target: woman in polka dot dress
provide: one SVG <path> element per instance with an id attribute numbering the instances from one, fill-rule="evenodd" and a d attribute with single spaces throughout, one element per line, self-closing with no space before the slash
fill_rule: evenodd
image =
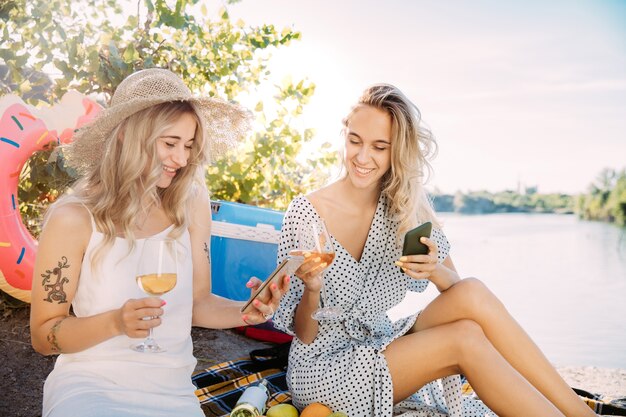
<path id="1" fill-rule="evenodd" d="M 448 252 L 449 245 L 439 226 L 422 185 L 422 178 L 436 145 L 430 133 L 421 126 L 419 110 L 397 89 L 389 85 L 376 85 L 368 88 L 344 121 L 345 129 L 344 177 L 326 187 L 292 201 L 284 219 L 278 257 L 281 261 L 290 251 L 298 249 L 296 238 L 299 225 L 324 219 L 336 250 L 336 260 L 324 271 L 325 303 L 341 307 L 344 311 L 338 320 L 314 321 L 310 315 L 320 304 L 321 274 L 310 271 L 311 261 L 304 264 L 281 303 L 274 319 L 277 327 L 296 336 L 291 347 L 287 380 L 296 406 L 301 408 L 313 402 L 322 402 L 332 409 L 346 411 L 351 417 L 392 415 L 394 404 L 416 416 L 468 416 L 477 415 L 540 416 L 594 416 L 593 412 L 577 397 L 495 296 L 477 278 L 460 279 Z M 423 291 L 430 281 L 442 293 L 418 314 L 392 323 L 385 312 L 400 302 L 408 291 Z M 405 232 L 423 221 L 431 221 L 435 227 L 430 239 L 421 239 L 429 248 L 429 254 L 401 257 L 401 242 Z M 461 401 L 459 373 L 465 374 L 484 404 L 471 404 Z"/>

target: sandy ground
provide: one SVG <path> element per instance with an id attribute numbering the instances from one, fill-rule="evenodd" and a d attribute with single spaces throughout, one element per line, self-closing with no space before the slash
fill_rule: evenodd
<path id="1" fill-rule="evenodd" d="M 611 369 L 588 366 L 586 367 L 558 367 L 557 369 L 566 382 L 571 386 L 585 390 L 591 393 L 603 394 L 604 396 L 614 398 L 626 398 L 626 369 Z"/>
<path id="2" fill-rule="evenodd" d="M 55 357 L 45 357 L 34 352 L 31 346 L 28 324 L 28 308 L 0 311 L 0 417 L 40 417 L 43 382 L 53 366 Z M 231 331 L 200 329 L 194 328 L 192 334 L 194 342 L 194 353 L 198 360 L 197 370 L 201 370 L 216 363 L 245 356 L 251 350 L 269 345 L 242 336 Z M 591 367 L 559 367 L 559 371 L 570 385 L 594 393 L 601 393 L 614 398 L 626 397 L 626 369 L 606 369 Z"/>

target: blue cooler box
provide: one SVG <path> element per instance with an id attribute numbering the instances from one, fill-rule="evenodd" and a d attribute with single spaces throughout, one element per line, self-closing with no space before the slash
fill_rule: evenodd
<path id="1" fill-rule="evenodd" d="M 284 212 L 277 211 L 244 204 L 220 201 L 211 202 L 212 220 L 211 253 L 212 292 L 218 295 L 232 299 L 242 301 L 250 298 L 250 289 L 245 286 L 250 277 L 255 276 L 262 280 L 266 279 L 276 266 L 277 251 Z"/>

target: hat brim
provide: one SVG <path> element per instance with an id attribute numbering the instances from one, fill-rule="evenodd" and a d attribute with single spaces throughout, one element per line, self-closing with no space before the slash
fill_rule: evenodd
<path id="1" fill-rule="evenodd" d="M 236 104 L 230 103 L 220 99 L 208 97 L 171 96 L 166 100 L 159 98 L 138 98 L 121 103 L 113 107 L 106 108 L 90 123 L 84 126 L 73 135 L 72 142 L 68 145 L 64 146 L 62 150 L 66 165 L 77 170 L 81 174 L 88 172 L 97 164 L 104 154 L 105 144 L 113 130 L 126 119 L 136 113 L 162 103 L 181 101 L 191 103 L 198 114 L 204 131 L 205 142 L 207 146 L 204 153 L 207 161 L 213 161 L 245 137 L 252 125 L 252 115 L 248 110 Z"/>

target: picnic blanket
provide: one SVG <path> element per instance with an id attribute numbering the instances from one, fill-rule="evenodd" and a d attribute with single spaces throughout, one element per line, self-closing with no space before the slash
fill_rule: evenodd
<path id="1" fill-rule="evenodd" d="M 197 388 L 196 395 L 206 416 L 228 416 L 230 412 L 243 392 L 248 386 L 256 384 L 263 379 L 268 382 L 267 386 L 269 393 L 267 408 L 280 403 L 290 403 L 291 397 L 286 382 L 286 372 L 288 352 L 290 343 L 286 342 L 269 348 L 253 350 L 248 358 L 242 358 L 217 364 L 197 373 L 192 376 L 192 381 Z"/>
<path id="2" fill-rule="evenodd" d="M 280 357 L 283 353 L 284 347 L 265 349 L 251 352 L 251 357 L 238 359 L 217 364 L 195 374 L 191 379 L 197 388 L 196 393 L 206 416 L 228 416 L 231 410 L 247 386 L 256 384 L 262 379 L 266 379 L 269 393 L 267 408 L 280 403 L 290 403 L 291 399 L 287 386 L 285 376 L 284 360 Z M 626 416 L 626 398 L 614 399 L 577 389 L 573 389 L 597 414 L 605 416 Z M 462 377 L 462 395 L 465 400 L 479 400 L 466 378 Z M 394 416 L 409 415 L 413 412 L 406 408 L 400 403 L 394 410 Z M 432 416 L 446 415 L 436 413 Z"/>
<path id="3" fill-rule="evenodd" d="M 596 414 L 604 416 L 626 416 L 626 397 L 622 398 L 613 398 L 598 394 L 590 393 L 581 389 L 573 388 L 576 393 L 585 401 Z"/>
<path id="4" fill-rule="evenodd" d="M 242 358 L 237 360 L 225 362 L 212 366 L 194 375 L 191 380 L 197 387 L 196 394 L 206 416 L 228 416 L 245 389 L 250 385 L 254 385 L 264 378 L 268 381 L 267 387 L 269 392 L 268 408 L 276 404 L 290 402 L 291 398 L 287 388 L 284 370 L 276 369 L 259 369 L 259 365 L 249 359 Z"/>

